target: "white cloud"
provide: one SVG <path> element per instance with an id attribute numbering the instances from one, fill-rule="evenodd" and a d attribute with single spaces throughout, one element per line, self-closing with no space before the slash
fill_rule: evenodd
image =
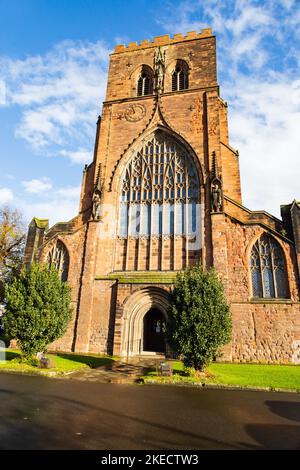
<path id="1" fill-rule="evenodd" d="M 73 151 L 69 151 L 63 150 L 59 152 L 61 156 L 67 157 L 74 163 L 80 164 L 85 163 L 89 163 L 91 160 L 92 156 L 91 151 L 80 149 L 81 150 Z"/>
<path id="2" fill-rule="evenodd" d="M 229 88 L 225 87 L 224 92 L 229 103 L 229 121 L 231 140 L 232 145 L 240 150 L 240 156 L 243 198 L 246 205 L 253 209 L 264 209 L 278 216 L 280 204 L 291 202 L 295 198 L 299 197 L 299 180 L 300 174 L 298 162 L 299 158 L 300 138 L 298 127 L 300 120 L 300 103 L 298 96 L 300 89 L 300 82 L 280 75 L 270 83 L 247 79 L 242 80 Z"/>
<path id="3" fill-rule="evenodd" d="M 48 201 L 38 201 L 31 203 L 27 201 L 21 201 L 18 206 L 21 210 L 24 215 L 25 220 L 28 222 L 35 216 L 42 218 L 49 219 L 51 226 L 58 222 L 67 221 L 74 217 L 77 213 L 77 208 L 73 198 L 71 200 L 67 199 L 63 200 L 54 197 Z"/>
<path id="4" fill-rule="evenodd" d="M 34 179 L 27 181 L 22 181 L 22 185 L 25 189 L 26 192 L 34 194 L 40 194 L 50 190 L 52 188 L 52 184 L 48 177 L 44 177 L 41 179 Z"/>
<path id="5" fill-rule="evenodd" d="M 4 106 L 6 103 L 6 85 L 4 81 L 0 79 L 0 106 Z"/>
<path id="6" fill-rule="evenodd" d="M 12 201 L 14 198 L 12 190 L 8 188 L 0 188 L 0 205 L 4 205 Z"/>
<path id="7" fill-rule="evenodd" d="M 265 28 L 270 25 L 274 25 L 274 18 L 271 13 L 266 7 L 256 6 L 251 5 L 251 2 L 236 2 L 236 10 L 234 18 L 227 19 L 226 23 L 226 27 L 231 30 L 235 36 L 239 36 L 249 29 L 253 31 L 257 31 L 259 27 Z"/>
<path id="8" fill-rule="evenodd" d="M 80 185 L 73 187 L 69 187 L 61 188 L 56 191 L 56 195 L 61 198 L 74 199 L 79 200 L 81 188 L 81 186 Z"/>
<path id="9" fill-rule="evenodd" d="M 294 5 L 296 0 L 280 0 L 280 2 L 285 8 L 289 9 Z"/>
<path id="10" fill-rule="evenodd" d="M 106 82 L 106 73 L 109 50 L 103 42 L 64 41 L 57 45 L 48 53 L 42 56 L 33 56 L 20 60 L 11 59 L 6 57 L 0 57 L 0 85 L 6 89 L 6 105 L 17 106 L 21 111 L 21 117 L 15 132 L 16 137 L 23 139 L 35 150 L 43 149 L 44 154 L 55 154 L 69 157 L 72 162 L 80 164 L 90 157 L 94 138 L 95 126 L 101 103 L 104 98 Z M 86 146 L 91 149 L 88 156 L 81 149 Z"/>
<path id="11" fill-rule="evenodd" d="M 15 204 L 21 211 L 24 215 L 24 217 L 28 223 L 34 216 L 49 219 L 50 223 L 50 226 L 61 221 L 67 221 L 77 215 L 78 210 L 81 187 L 82 186 L 79 185 L 75 186 L 69 186 L 57 188 L 52 188 L 42 193 L 43 197 L 36 197 L 31 200 L 27 198 L 19 198 L 15 200 Z M 36 182 L 40 180 L 32 180 Z"/>

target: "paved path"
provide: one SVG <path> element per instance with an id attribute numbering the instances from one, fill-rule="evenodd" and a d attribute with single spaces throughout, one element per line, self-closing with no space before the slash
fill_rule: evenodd
<path id="1" fill-rule="evenodd" d="M 145 374 L 145 372 L 151 368 L 155 370 L 162 360 L 163 359 L 149 359 L 144 359 L 132 360 L 129 362 L 116 361 L 110 364 L 92 369 L 83 369 L 76 373 L 69 376 L 69 378 L 84 381 L 88 381 L 100 383 L 135 383 L 139 378 Z"/>
<path id="2" fill-rule="evenodd" d="M 86 370 L 82 370 L 69 376 L 70 379 L 75 380 L 87 381 L 101 383 L 134 383 L 144 372 L 144 368 L 140 366 L 121 362 L 115 362 L 112 364 L 107 366 L 103 366 L 92 369 Z"/>
<path id="3" fill-rule="evenodd" d="M 213 390 L 183 387 L 107 384 L 6 374 L 0 373 L 0 449 L 156 449 L 160 450 L 183 449 L 300 449 L 300 397 L 296 394 L 264 392 Z"/>

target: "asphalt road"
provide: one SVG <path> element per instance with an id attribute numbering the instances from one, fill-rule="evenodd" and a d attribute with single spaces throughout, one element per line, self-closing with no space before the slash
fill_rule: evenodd
<path id="1" fill-rule="evenodd" d="M 109 450 L 124 449 L 164 450 L 199 449 L 300 449 L 300 396 L 296 394 L 242 391 L 212 390 L 184 387 L 101 384 L 71 380 L 60 380 L 0 373 L 0 449 L 105 449 Z"/>

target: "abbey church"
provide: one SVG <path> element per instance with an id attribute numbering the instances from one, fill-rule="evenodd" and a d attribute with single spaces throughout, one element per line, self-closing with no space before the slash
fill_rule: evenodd
<path id="1" fill-rule="evenodd" d="M 35 260 L 56 265 L 63 280 L 67 280 L 72 287 L 74 310 L 73 319 L 65 336 L 52 345 L 52 349 L 67 351 L 107 353 L 125 357 L 170 354 L 163 332 L 163 324 L 167 316 L 170 292 L 177 272 L 193 265 L 214 266 L 223 281 L 233 320 L 233 333 L 231 342 L 223 348 L 222 361 L 300 362 L 300 203 L 296 201 L 281 207 L 281 220 L 263 211 L 252 211 L 242 205 L 238 151 L 230 146 L 228 135 L 227 104 L 221 98 L 217 80 L 216 39 L 209 28 L 199 32 L 155 37 L 153 42 L 147 40 L 116 46 L 110 57 L 106 97 L 97 125 L 93 161 L 84 168 L 78 214 L 71 221 L 58 223 L 50 228 L 46 219 L 34 218 L 29 227 L 25 256 L 27 267 Z"/>

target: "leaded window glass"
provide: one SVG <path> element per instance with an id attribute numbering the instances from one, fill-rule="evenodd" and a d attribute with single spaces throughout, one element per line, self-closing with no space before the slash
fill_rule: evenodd
<path id="1" fill-rule="evenodd" d="M 64 244 L 59 240 L 58 240 L 56 244 L 52 247 L 48 254 L 47 259 L 49 266 L 54 266 L 59 273 L 62 281 L 66 281 L 68 277 L 69 263 L 69 257 L 68 252 Z"/>
<path id="2" fill-rule="evenodd" d="M 277 241 L 268 235 L 264 234 L 257 241 L 254 245 L 251 252 L 251 273 L 253 297 L 256 298 L 288 298 L 287 280 L 285 265 L 282 250 Z"/>
<path id="3" fill-rule="evenodd" d="M 178 91 L 188 89 L 188 67 L 186 63 L 182 61 L 178 61 L 174 70 L 172 74 L 172 91 Z"/>
<path id="4" fill-rule="evenodd" d="M 162 132 L 152 137 L 132 158 L 125 169 L 121 185 L 119 227 L 118 234 L 122 237 L 133 237 L 158 235 L 195 235 L 197 228 L 197 204 L 199 200 L 199 182 L 196 168 L 191 157 L 185 148 L 172 138 L 165 136 Z"/>
<path id="5" fill-rule="evenodd" d="M 152 94 L 153 90 L 153 74 L 148 70 L 142 70 L 142 71 L 138 79 L 137 88 L 137 95 L 139 96 L 143 96 L 147 95 Z"/>

